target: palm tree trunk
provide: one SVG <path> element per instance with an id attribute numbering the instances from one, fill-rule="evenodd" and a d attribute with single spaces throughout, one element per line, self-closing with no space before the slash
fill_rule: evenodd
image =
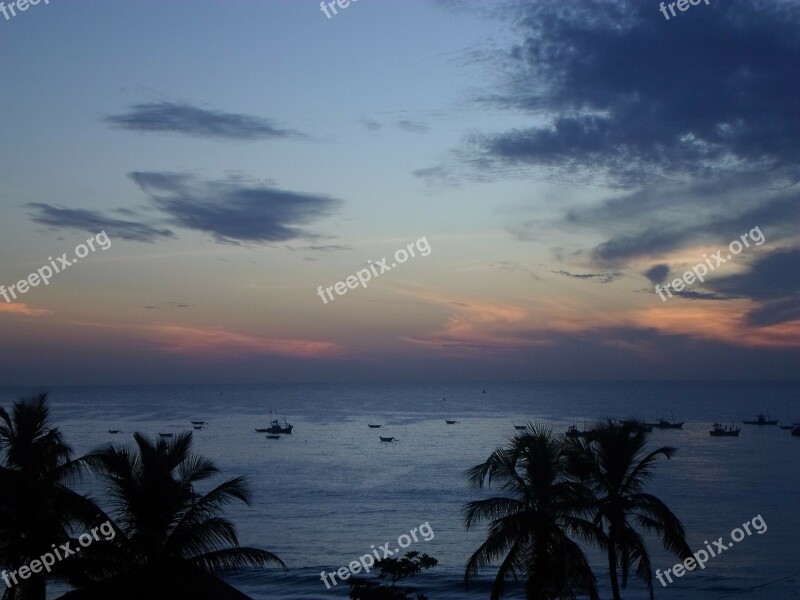
<path id="1" fill-rule="evenodd" d="M 615 536 L 609 534 L 608 544 L 609 542 L 608 553 L 609 572 L 611 581 L 612 595 L 613 600 L 621 600 L 620 592 L 617 574 L 617 562 L 616 551 Z"/>

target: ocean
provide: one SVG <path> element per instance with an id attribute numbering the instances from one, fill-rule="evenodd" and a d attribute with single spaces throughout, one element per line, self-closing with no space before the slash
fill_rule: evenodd
<path id="1" fill-rule="evenodd" d="M 741 421 L 767 411 L 782 423 L 800 420 L 800 382 L 736 382 L 588 383 L 378 384 L 72 387 L 50 389 L 53 418 L 78 455 L 108 443 L 130 444 L 133 431 L 151 434 L 191 430 L 190 420 L 208 420 L 208 428 L 193 432 L 197 451 L 214 460 L 225 477 L 247 475 L 253 494 L 252 506 L 234 505 L 226 513 L 237 526 L 242 544 L 266 548 L 281 557 L 291 569 L 286 574 L 274 569 L 242 572 L 225 578 L 253 599 L 320 600 L 348 597 L 348 588 L 341 583 L 327 590 L 319 572 L 333 572 L 388 542 L 396 549 L 398 537 L 427 523 L 434 536 L 426 542 L 421 535 L 405 549 L 428 553 L 439 560 L 438 566 L 408 581 L 434 600 L 487 597 L 493 572 L 489 569 L 466 591 L 463 585 L 463 564 L 485 538 L 485 529 L 466 532 L 462 523 L 462 504 L 487 494 L 468 487 L 463 471 L 485 459 L 515 433 L 513 425 L 537 419 L 559 431 L 605 416 L 651 420 L 662 417 L 688 422 L 682 430 L 655 430 L 650 436 L 651 445 L 673 445 L 679 449 L 674 459 L 661 461 L 649 488 L 684 521 L 691 548 L 699 550 L 760 514 L 768 529 L 762 535 L 754 532 L 707 562 L 705 569 L 692 571 L 665 587 L 655 582 L 657 599 L 712 600 L 719 598 L 800 599 L 800 560 L 796 551 L 800 530 L 800 439 L 777 427 L 741 425 Z M 294 432 L 275 441 L 253 431 L 267 426 L 274 414 L 294 424 Z M 665 571 L 678 561 L 647 536 L 653 567 Z M 736 424 L 744 429 L 738 438 L 711 438 L 707 432 L 714 421 Z M 604 557 L 590 550 L 604 599 L 611 597 Z M 7 407 L 21 395 L 38 391 L 4 388 L 0 390 L 0 405 Z M 644 588 L 633 578 L 622 598 L 646 599 Z M 47 598 L 57 598 L 65 589 L 51 584 Z M 380 443 L 379 435 L 396 437 L 393 443 Z M 382 423 L 382 429 L 369 429 L 367 423 Z M 523 598 L 518 589 L 507 598 Z"/>

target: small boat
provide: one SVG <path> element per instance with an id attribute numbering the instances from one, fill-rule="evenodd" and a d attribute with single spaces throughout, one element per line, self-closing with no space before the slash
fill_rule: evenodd
<path id="1" fill-rule="evenodd" d="M 779 427 L 783 430 L 792 430 L 796 428 L 800 428 L 800 423 L 795 422 L 790 425 L 780 425 Z"/>
<path id="2" fill-rule="evenodd" d="M 267 433 L 276 434 L 291 434 L 293 429 L 293 425 L 287 423 L 284 417 L 284 424 L 282 427 L 277 419 L 273 420 L 270 425 L 266 430 Z"/>
<path id="3" fill-rule="evenodd" d="M 800 426 L 798 426 L 793 429 L 792 428 L 791 435 L 794 437 L 800 437 Z"/>
<path id="4" fill-rule="evenodd" d="M 735 428 L 731 425 L 730 427 L 726 426 L 724 427 L 718 423 L 714 423 L 712 427 L 714 427 L 709 432 L 710 436 L 719 437 L 738 437 L 738 436 L 742 428 Z"/>
<path id="5" fill-rule="evenodd" d="M 576 438 L 588 438 L 591 433 L 589 430 L 579 431 L 576 425 L 570 425 L 568 429 L 565 434 L 567 437 Z"/>
<path id="6" fill-rule="evenodd" d="M 204 425 L 208 423 L 205 421 L 192 421 L 190 422 L 194 425 Z"/>
<path id="7" fill-rule="evenodd" d="M 269 434 L 265 436 L 268 439 L 281 439 L 282 437 L 281 435 L 273 434 Z"/>
<path id="8" fill-rule="evenodd" d="M 746 421 L 748 420 L 743 421 L 744 424 L 753 425 L 777 425 L 779 419 L 772 420 L 768 419 L 769 415 L 765 416 L 764 414 L 758 414 L 756 421 Z"/>
<path id="9" fill-rule="evenodd" d="M 523 430 L 527 429 L 527 425 L 514 425 L 514 428 L 517 430 Z"/>
<path id="10" fill-rule="evenodd" d="M 120 430 L 116 429 L 109 429 L 108 432 L 110 434 L 116 434 L 120 433 Z"/>
<path id="11" fill-rule="evenodd" d="M 204 429 L 204 426 L 201 424 L 195 424 L 193 426 L 195 430 L 200 430 Z"/>
<path id="12" fill-rule="evenodd" d="M 174 436 L 174 433 L 159 433 L 159 436 L 163 438 L 170 438 Z"/>
<path id="13" fill-rule="evenodd" d="M 454 424 L 455 424 L 459 421 L 453 420 L 445 420 L 446 423 L 451 425 Z"/>
<path id="14" fill-rule="evenodd" d="M 368 427 L 375 429 L 380 428 L 383 426 L 380 424 L 368 424 Z"/>
<path id="15" fill-rule="evenodd" d="M 395 438 L 393 437 L 385 437 L 379 436 L 381 442 L 393 442 Z"/>
<path id="16" fill-rule="evenodd" d="M 671 422 L 664 419 L 659 419 L 654 423 L 645 423 L 644 425 L 660 429 L 682 429 L 685 422 L 675 422 L 674 420 Z"/>

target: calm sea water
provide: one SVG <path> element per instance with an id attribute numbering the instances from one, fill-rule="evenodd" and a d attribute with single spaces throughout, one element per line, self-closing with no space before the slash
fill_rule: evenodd
<path id="1" fill-rule="evenodd" d="M 775 427 L 746 426 L 739 438 L 709 438 L 709 424 L 715 421 L 738 422 L 766 410 L 783 423 L 800 420 L 800 383 L 702 383 L 670 383 L 415 384 L 105 387 L 51 389 L 53 416 L 79 455 L 108 442 L 131 443 L 131 432 L 180 432 L 191 428 L 189 420 L 208 420 L 208 429 L 194 432 L 197 450 L 214 459 L 226 476 L 247 475 L 253 491 L 253 505 L 233 507 L 228 514 L 238 526 L 242 544 L 260 546 L 278 554 L 290 567 L 288 575 L 272 570 L 237 574 L 228 581 L 255 599 L 346 599 L 348 590 L 341 584 L 328 591 L 320 580 L 320 570 L 333 571 L 388 541 L 394 550 L 398 536 L 427 521 L 435 534 L 433 540 L 414 543 L 407 549 L 426 552 L 439 559 L 439 566 L 413 580 L 433 600 L 486 597 L 491 571 L 467 592 L 462 584 L 464 562 L 484 538 L 484 530 L 464 532 L 461 514 L 462 503 L 482 496 L 466 484 L 463 470 L 482 461 L 514 432 L 513 425 L 537 418 L 559 430 L 603 416 L 652 418 L 663 417 L 688 421 L 683 430 L 654 431 L 650 443 L 676 445 L 680 452 L 670 461 L 662 461 L 650 486 L 684 521 L 692 549 L 723 536 L 728 542 L 731 530 L 760 514 L 769 528 L 763 535 L 751 535 L 709 562 L 704 571 L 692 571 L 664 589 L 656 583 L 657 598 L 691 600 L 725 598 L 800 599 L 800 560 L 796 551 L 800 532 L 800 440 Z M 267 425 L 273 410 L 295 425 L 295 433 L 271 441 L 252 430 Z M 677 562 L 650 539 L 652 565 L 663 570 Z M 605 598 L 610 597 L 603 556 L 591 554 Z M 33 390 L 0 389 L 0 404 L 7 407 L 21 393 Z M 622 595 L 627 599 L 646 598 L 643 588 L 634 581 Z M 379 435 L 397 437 L 393 444 L 380 443 Z M 382 430 L 369 429 L 366 423 L 382 423 Z M 122 433 L 110 436 L 108 429 L 122 429 Z M 444 419 L 458 419 L 457 425 L 447 425 Z M 61 592 L 52 585 L 49 598 Z"/>

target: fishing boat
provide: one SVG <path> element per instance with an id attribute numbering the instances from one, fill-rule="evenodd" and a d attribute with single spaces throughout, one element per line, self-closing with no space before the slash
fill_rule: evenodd
<path id="1" fill-rule="evenodd" d="M 375 429 L 380 428 L 383 426 L 380 424 L 368 424 L 368 427 Z"/>
<path id="2" fill-rule="evenodd" d="M 748 420 L 743 421 L 744 424 L 753 425 L 777 425 L 778 419 L 773 420 L 769 419 L 769 415 L 765 416 L 764 414 L 758 414 L 756 421 L 746 421 Z"/>
<path id="3" fill-rule="evenodd" d="M 282 435 L 273 434 L 269 434 L 265 436 L 268 439 L 275 439 L 275 440 L 283 438 L 282 437 Z"/>
<path id="4" fill-rule="evenodd" d="M 109 432 L 107 433 L 112 434 L 116 434 L 120 433 L 120 430 L 116 429 L 111 429 L 107 431 Z"/>
<path id="5" fill-rule="evenodd" d="M 267 433 L 269 430 L 269 428 L 257 428 L 256 427 L 255 432 L 262 433 Z"/>
<path id="6" fill-rule="evenodd" d="M 379 436 L 381 442 L 393 442 L 395 438 L 393 437 L 385 437 Z"/>
<path id="7" fill-rule="evenodd" d="M 190 422 L 194 425 L 204 425 L 208 422 L 204 421 L 192 421 Z"/>
<path id="8" fill-rule="evenodd" d="M 714 427 L 709 432 L 710 436 L 719 437 L 738 437 L 738 436 L 742 428 L 735 428 L 731 425 L 730 427 L 726 426 L 724 427 L 718 423 L 714 423 L 712 427 Z"/>
<path id="9" fill-rule="evenodd" d="M 587 438 L 590 434 L 590 430 L 584 430 L 582 431 L 578 429 L 576 425 L 572 425 L 568 427 L 568 428 L 565 434 L 567 437 L 574 438 Z"/>
<path id="10" fill-rule="evenodd" d="M 267 433 L 276 434 L 291 434 L 293 429 L 293 425 L 287 423 L 285 417 L 283 427 L 277 419 L 273 420 L 270 425 L 266 430 Z"/>
<path id="11" fill-rule="evenodd" d="M 644 424 L 652 428 L 663 429 L 682 429 L 685 422 L 675 422 L 674 419 L 670 422 L 665 419 L 659 419 L 654 423 L 650 423 Z"/>
<path id="12" fill-rule="evenodd" d="M 514 425 L 514 428 L 517 430 L 523 430 L 527 429 L 527 425 Z"/>
<path id="13" fill-rule="evenodd" d="M 446 423 L 452 425 L 452 424 L 456 424 L 458 422 L 455 420 L 445 420 Z"/>

